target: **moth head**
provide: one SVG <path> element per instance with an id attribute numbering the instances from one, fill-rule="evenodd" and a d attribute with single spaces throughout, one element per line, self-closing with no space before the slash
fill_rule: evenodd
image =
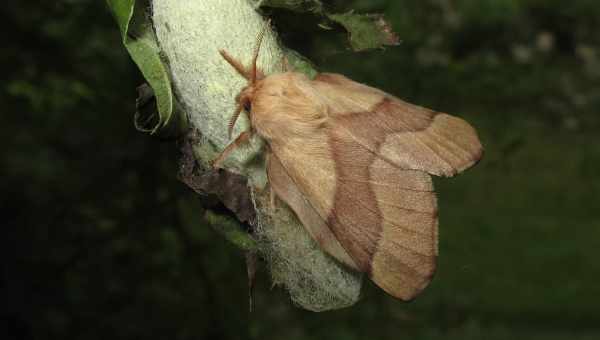
<path id="1" fill-rule="evenodd" d="M 254 86 L 253 84 L 249 84 L 240 92 L 236 98 L 236 102 L 238 103 L 238 108 L 245 111 L 248 115 L 251 115 L 253 96 L 254 98 Z"/>
<path id="2" fill-rule="evenodd" d="M 245 110 L 250 117 L 251 113 L 252 100 L 255 86 L 257 82 L 265 78 L 263 73 L 257 66 L 257 62 L 261 44 L 265 33 L 270 24 L 269 20 L 258 35 L 257 40 L 253 55 L 252 61 L 249 67 L 245 67 L 242 63 L 232 57 L 225 50 L 219 50 L 219 52 L 226 61 L 243 77 L 248 80 L 248 84 L 243 88 L 236 98 L 237 106 L 236 110 L 229 123 L 228 135 L 230 139 L 233 128 L 242 110 Z"/>

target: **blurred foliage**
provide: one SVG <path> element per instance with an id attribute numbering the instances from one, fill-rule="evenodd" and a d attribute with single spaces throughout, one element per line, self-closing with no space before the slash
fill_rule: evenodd
<path id="1" fill-rule="evenodd" d="M 389 24 L 381 14 L 361 14 L 350 10 L 344 13 L 340 13 L 325 7 L 321 1 L 315 0 L 253 0 L 255 6 L 261 9 L 282 8 L 288 11 L 288 14 L 295 13 L 313 14 L 313 18 L 322 21 L 317 25 L 323 29 L 331 30 L 336 24 L 347 31 L 348 39 L 350 45 L 354 51 L 361 51 L 388 46 L 394 46 L 399 44 L 398 38 L 392 30 Z"/>
<path id="2" fill-rule="evenodd" d="M 421 297 L 409 304 L 398 302 L 371 285 L 366 287 L 363 301 L 350 309 L 321 314 L 308 313 L 291 306 L 284 292 L 272 290 L 264 272 L 258 282 L 255 313 L 247 314 L 246 276 L 242 254 L 206 225 L 199 198 L 176 181 L 177 151 L 172 141 L 158 141 L 135 131 L 132 122 L 136 87 L 143 80 L 120 43 L 119 31 L 104 2 L 91 0 L 40 2 L 6 2 L 1 13 L 3 46 L 0 56 L 4 70 L 1 91 L 3 148 L 0 165 L 4 233 L 1 239 L 0 322 L 7 339 L 108 339 L 195 339 L 204 338 L 309 339 L 595 339 L 599 337 L 600 269 L 596 260 L 600 242 L 599 194 L 600 133 L 600 37 L 597 33 L 600 4 L 596 1 L 520 0 L 378 0 L 328 1 L 326 7 L 384 13 L 403 43 L 398 47 L 355 54 L 336 36 L 343 33 L 335 30 L 324 32 L 309 21 L 284 11 L 272 12 L 274 23 L 286 44 L 312 59 L 319 67 L 383 89 L 409 101 L 462 116 L 476 125 L 487 150 L 480 165 L 453 180 L 437 180 L 441 218 L 440 263 L 437 277 Z"/>

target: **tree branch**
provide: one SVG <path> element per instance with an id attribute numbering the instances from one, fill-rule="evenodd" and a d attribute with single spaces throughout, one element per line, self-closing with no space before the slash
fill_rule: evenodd
<path id="1" fill-rule="evenodd" d="M 161 55 L 168 65 L 174 94 L 186 115 L 192 129 L 199 131 L 201 137 L 193 147 L 197 162 L 207 168 L 209 163 L 229 142 L 227 134 L 227 123 L 235 109 L 235 97 L 246 82 L 223 59 L 217 50 L 223 49 L 246 64 L 251 60 L 256 38 L 265 25 L 264 20 L 247 0 L 200 0 L 194 1 L 164 0 L 153 0 L 152 5 L 152 20 Z M 255 229 L 259 240 L 259 252 L 268 262 L 275 284 L 283 284 L 288 290 L 294 302 L 306 309 L 319 311 L 344 307 L 355 303 L 360 295 L 361 276 L 346 269 L 321 251 L 289 209 L 281 205 L 276 209 L 271 209 L 266 184 L 264 159 L 261 155 L 263 141 L 258 137 L 252 139 L 249 146 L 233 152 L 224 164 L 227 170 L 247 176 L 252 199 L 257 212 Z M 269 28 L 265 34 L 258 61 L 259 68 L 267 75 L 280 70 L 284 52 L 278 44 L 274 33 Z M 240 117 L 233 136 L 249 128 L 247 117 Z"/>

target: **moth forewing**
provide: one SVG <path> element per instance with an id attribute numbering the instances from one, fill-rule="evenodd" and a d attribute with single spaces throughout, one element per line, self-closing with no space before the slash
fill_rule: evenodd
<path id="1" fill-rule="evenodd" d="M 482 147 L 475 130 L 462 119 L 405 102 L 382 91 L 353 81 L 341 75 L 323 73 L 312 80 L 299 73 L 287 72 L 251 81 L 252 91 L 243 97 L 250 104 L 252 131 L 263 137 L 268 145 L 267 170 L 270 184 L 276 195 L 294 211 L 309 233 L 321 248 L 349 268 L 367 273 L 375 283 L 391 295 L 404 300 L 411 300 L 428 285 L 436 268 L 438 229 L 438 216 L 435 192 L 429 175 L 452 176 L 473 165 L 481 157 Z M 228 60 L 236 69 L 242 68 L 238 62 Z M 238 139 L 232 145 L 240 144 Z"/>

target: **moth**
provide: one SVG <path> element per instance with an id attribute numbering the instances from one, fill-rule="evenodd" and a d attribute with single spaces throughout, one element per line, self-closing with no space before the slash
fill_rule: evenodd
<path id="1" fill-rule="evenodd" d="M 482 156 L 483 148 L 473 127 L 460 118 L 408 103 L 378 89 L 361 84 L 339 74 L 322 73 L 311 79 L 301 73 L 288 70 L 265 76 L 256 64 L 264 30 L 259 36 L 251 64 L 247 67 L 223 50 L 218 52 L 248 83 L 236 97 L 237 108 L 229 123 L 228 130 L 230 138 L 235 123 L 243 110 L 248 114 L 252 127 L 241 134 L 222 151 L 213 164 L 218 169 L 231 151 L 247 142 L 253 134 L 258 134 L 265 142 L 268 180 L 273 193 L 293 210 L 310 235 L 324 251 L 351 269 L 368 274 L 371 280 L 389 294 L 402 300 L 411 300 L 427 286 L 435 272 L 438 253 L 438 210 L 431 175 L 451 177 L 474 165 Z"/>

